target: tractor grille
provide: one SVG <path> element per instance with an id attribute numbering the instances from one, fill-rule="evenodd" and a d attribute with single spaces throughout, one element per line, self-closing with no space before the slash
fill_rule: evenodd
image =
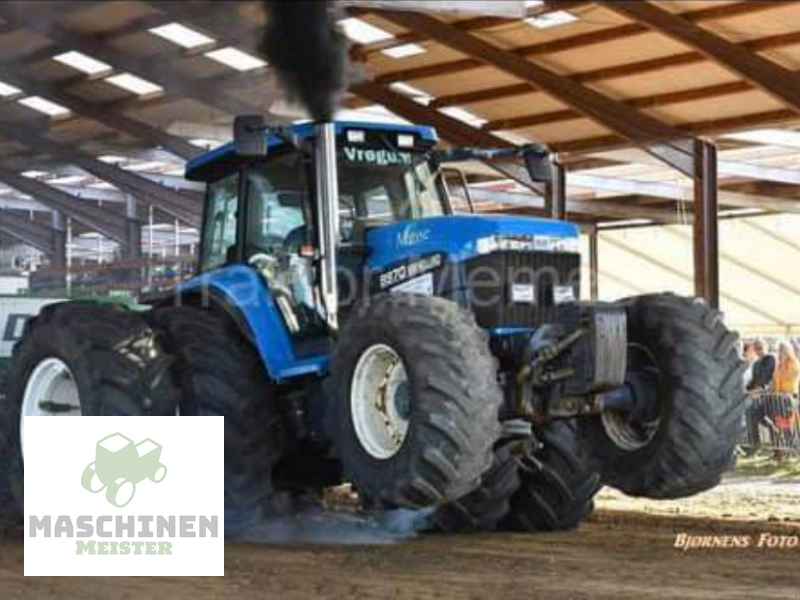
<path id="1" fill-rule="evenodd" d="M 535 327 L 555 320 L 556 307 L 555 286 L 571 286 L 576 301 L 580 296 L 580 255 L 575 253 L 531 252 L 502 251 L 474 258 L 466 262 L 466 281 L 473 311 L 479 324 L 485 328 L 516 327 Z M 525 297 L 533 284 L 532 297 Z"/>

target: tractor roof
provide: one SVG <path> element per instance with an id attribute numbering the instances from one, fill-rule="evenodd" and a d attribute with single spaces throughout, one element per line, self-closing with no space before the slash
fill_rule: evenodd
<path id="1" fill-rule="evenodd" d="M 213 180 L 224 174 L 228 173 L 245 159 L 236 154 L 233 143 L 229 142 L 215 149 L 191 159 L 186 165 L 185 176 L 187 180 L 196 181 L 208 181 Z M 410 133 L 416 134 L 423 141 L 432 144 L 438 141 L 436 131 L 431 127 L 379 122 L 335 121 L 337 135 L 349 130 L 381 131 L 385 132 Z M 290 125 L 289 129 L 293 135 L 300 139 L 307 139 L 313 135 L 314 127 L 313 121 Z M 265 131 L 268 141 L 268 146 L 270 151 L 277 149 L 287 143 L 280 137 Z"/>

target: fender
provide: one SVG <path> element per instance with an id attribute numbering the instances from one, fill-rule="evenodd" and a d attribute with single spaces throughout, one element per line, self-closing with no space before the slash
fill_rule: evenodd
<path id="1" fill-rule="evenodd" d="M 303 375 L 323 376 L 328 372 L 329 358 L 323 355 L 300 359 L 295 356 L 291 338 L 273 298 L 268 285 L 260 275 L 250 267 L 242 265 L 232 265 L 199 275 L 180 284 L 175 292 L 181 297 L 196 296 L 204 300 L 208 298 L 221 306 L 247 338 L 254 344 L 271 379 L 277 383 Z"/>

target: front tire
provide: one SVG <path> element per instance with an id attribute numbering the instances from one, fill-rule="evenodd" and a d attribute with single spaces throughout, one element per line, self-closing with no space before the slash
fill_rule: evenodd
<path id="1" fill-rule="evenodd" d="M 492 466 L 484 475 L 479 487 L 464 497 L 439 507 L 429 518 L 428 525 L 432 531 L 444 533 L 460 533 L 493 531 L 506 516 L 510 509 L 510 502 L 520 486 L 520 478 L 518 472 L 518 461 L 514 454 L 516 444 L 508 443 L 496 449 Z"/>
<path id="2" fill-rule="evenodd" d="M 492 462 L 492 449 L 500 434 L 499 417 L 502 393 L 496 379 L 497 365 L 489 350 L 487 335 L 476 325 L 473 315 L 445 299 L 406 294 L 389 294 L 372 299 L 353 314 L 343 330 L 332 359 L 330 433 L 346 476 L 366 501 L 388 507 L 420 508 L 435 507 L 460 498 L 475 490 Z"/>
<path id="3" fill-rule="evenodd" d="M 9 517 L 17 521 L 22 515 L 23 495 L 22 416 L 37 415 L 131 416 L 148 415 L 175 415 L 179 394 L 170 374 L 171 361 L 142 316 L 118 305 L 87 302 L 66 302 L 45 306 L 38 316 L 28 321 L 22 338 L 15 347 L 8 375 L 8 394 L 0 402 L 0 476 L 4 476 L 13 499 Z"/>
<path id="4" fill-rule="evenodd" d="M 520 487 L 512 499 L 508 515 L 503 524 L 504 528 L 515 531 L 532 532 L 568 531 L 575 528 L 594 511 L 594 498 L 601 486 L 599 474 L 593 469 L 585 450 L 577 436 L 575 422 L 567 420 L 558 420 L 549 424 L 544 428 L 536 430 L 536 437 L 540 445 L 532 454 L 520 461 Z"/>
<path id="5" fill-rule="evenodd" d="M 693 495 L 716 486 L 733 461 L 735 448 L 740 439 L 746 393 L 743 381 L 744 366 L 736 351 L 737 336 L 724 326 L 721 314 L 698 300 L 663 294 L 637 297 L 625 302 L 628 320 L 629 363 L 650 363 L 639 372 L 651 372 L 649 388 L 657 391 L 649 406 L 639 407 L 636 413 L 651 416 L 639 419 L 611 411 L 585 421 L 586 440 L 605 483 L 630 495 L 659 499 L 681 498 Z M 636 384 L 635 377 L 629 367 L 629 379 Z"/>
<path id="6" fill-rule="evenodd" d="M 223 416 L 225 437 L 225 532 L 227 537 L 236 537 L 247 533 L 269 509 L 273 495 L 272 476 L 274 467 L 283 454 L 285 442 L 285 432 L 272 386 L 255 348 L 249 343 L 226 315 L 193 307 L 154 308 L 151 318 L 157 330 L 162 334 L 165 346 L 176 361 L 176 369 L 183 393 L 180 408 L 180 415 Z"/>

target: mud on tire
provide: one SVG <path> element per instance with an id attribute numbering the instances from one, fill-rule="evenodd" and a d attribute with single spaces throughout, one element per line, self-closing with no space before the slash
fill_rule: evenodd
<path id="1" fill-rule="evenodd" d="M 388 294 L 374 298 L 354 311 L 344 328 L 332 358 L 331 403 L 328 425 L 335 449 L 343 464 L 345 476 L 365 499 L 378 505 L 411 508 L 434 507 L 462 497 L 474 490 L 492 463 L 492 449 L 500 433 L 498 415 L 503 396 L 496 378 L 497 365 L 489 350 L 487 336 L 477 325 L 472 314 L 445 299 L 406 294 Z M 367 451 L 358 436 L 354 423 L 351 392 L 354 373 L 362 355 L 378 345 L 390 347 L 398 355 L 406 371 L 409 398 L 408 429 L 402 443 L 392 456 L 378 458 Z"/>
<path id="2" fill-rule="evenodd" d="M 48 358 L 58 358 L 69 368 L 78 389 L 82 415 L 101 416 L 174 415 L 180 396 L 170 373 L 171 361 L 142 315 L 117 305 L 74 301 L 47 305 L 38 316 L 27 321 L 22 340 L 15 346 L 9 371 L 7 396 L 0 403 L 0 478 L 5 478 L 5 491 L 0 480 L 0 514 L 15 520 L 20 518 L 23 499 L 23 466 L 20 443 L 20 421 L 23 397 L 30 376 L 36 367 Z"/>
<path id="3" fill-rule="evenodd" d="M 659 375 L 659 420 L 651 440 L 640 448 L 624 449 L 610 437 L 608 428 L 600 417 L 587 419 L 584 424 L 586 440 L 605 483 L 631 495 L 662 499 L 686 497 L 714 487 L 732 464 L 735 447 L 740 436 L 745 398 L 743 379 L 743 365 L 736 352 L 737 335 L 728 330 L 723 323 L 721 314 L 701 301 L 668 294 L 643 296 L 624 301 L 627 310 L 629 342 L 647 350 L 655 361 Z"/>
<path id="4" fill-rule="evenodd" d="M 601 487 L 599 474 L 593 469 L 588 457 L 577 436 L 575 423 L 570 420 L 558 420 L 536 430 L 535 434 L 540 446 L 528 457 L 522 460 L 519 473 L 520 481 L 519 488 L 512 498 L 508 514 L 502 525 L 503 529 L 528 532 L 548 532 L 574 529 L 594 511 L 594 497 Z"/>
<path id="5" fill-rule="evenodd" d="M 236 537 L 248 532 L 269 508 L 273 492 L 271 472 L 283 453 L 285 433 L 270 381 L 255 349 L 226 315 L 193 307 L 155 308 L 149 317 L 161 336 L 165 346 L 176 362 L 175 370 L 182 392 L 180 415 L 225 416 L 225 528 L 227 537 Z"/>

